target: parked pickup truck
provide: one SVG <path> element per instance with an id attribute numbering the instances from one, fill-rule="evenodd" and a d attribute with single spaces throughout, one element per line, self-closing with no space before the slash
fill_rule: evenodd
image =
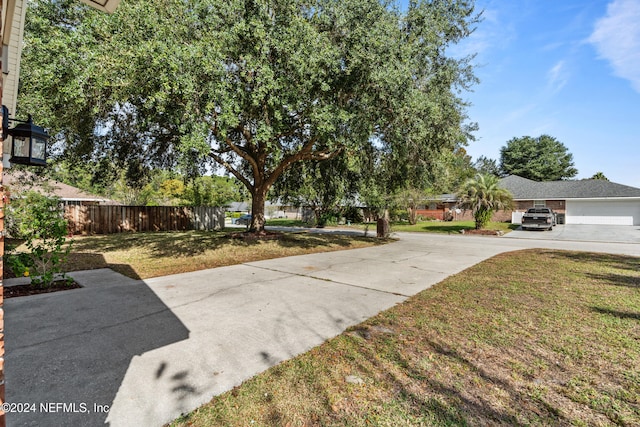
<path id="1" fill-rule="evenodd" d="M 522 230 L 533 229 L 544 229 L 551 230 L 556 224 L 556 215 L 551 208 L 529 208 L 526 213 L 523 214 L 522 219 Z"/>

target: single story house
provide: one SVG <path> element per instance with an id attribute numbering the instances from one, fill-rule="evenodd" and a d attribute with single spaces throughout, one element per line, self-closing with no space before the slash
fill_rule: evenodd
<path id="1" fill-rule="evenodd" d="M 565 224 L 574 224 L 640 225 L 640 189 L 604 180 L 596 180 L 592 179 L 538 182 L 514 175 L 510 175 L 500 180 L 501 186 L 512 193 L 514 201 L 514 211 L 523 212 L 532 207 L 547 207 L 564 216 Z M 512 213 L 498 212 L 494 220 L 509 220 Z"/>
<path id="2" fill-rule="evenodd" d="M 444 194 L 423 200 L 422 202 L 416 210 L 417 215 L 424 219 L 447 220 L 457 220 L 462 219 L 463 214 L 461 210 L 457 209 L 457 194 Z"/>
<path id="3" fill-rule="evenodd" d="M 265 201 L 265 216 L 268 218 L 292 218 L 296 219 L 300 217 L 300 209 L 289 206 L 285 206 L 268 201 Z M 245 213 L 251 213 L 251 203 L 247 202 L 231 202 L 226 207 L 226 212 Z"/>
<path id="4" fill-rule="evenodd" d="M 52 195 L 58 197 L 64 206 L 74 205 L 78 206 L 93 205 L 112 205 L 121 203 L 99 196 L 90 194 L 75 187 L 57 181 L 47 180 L 45 184 L 46 188 L 36 182 L 33 176 L 28 172 L 16 172 L 10 171 L 3 173 L 3 183 L 12 193 L 12 197 L 15 197 L 18 191 L 25 190 L 34 190 L 43 194 Z"/>

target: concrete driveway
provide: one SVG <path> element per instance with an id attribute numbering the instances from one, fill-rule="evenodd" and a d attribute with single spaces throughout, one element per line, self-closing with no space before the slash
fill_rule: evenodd
<path id="1" fill-rule="evenodd" d="M 124 426 L 160 426 L 195 408 L 271 366 L 307 350 L 451 275 L 499 253 L 533 247 L 593 251 L 640 256 L 640 245 L 633 243 L 588 242 L 428 234 L 398 234 L 399 241 L 378 247 L 284 258 L 144 280 L 133 280 L 107 269 L 72 273 L 83 289 L 5 300 L 6 402 L 33 404 L 28 412 L 7 413 L 7 425 Z"/>
<path id="2" fill-rule="evenodd" d="M 640 244 L 640 226 L 602 225 L 579 225 L 567 224 L 565 225 L 557 225 L 552 231 L 540 230 L 523 230 L 520 228 L 505 235 L 505 237 L 511 238 L 545 240 L 570 241 L 599 242 L 634 243 Z"/>

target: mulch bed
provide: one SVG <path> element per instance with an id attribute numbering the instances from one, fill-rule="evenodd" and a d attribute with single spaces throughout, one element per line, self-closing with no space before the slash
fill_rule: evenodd
<path id="1" fill-rule="evenodd" d="M 475 235 L 486 235 L 501 236 L 505 233 L 499 230 L 493 230 L 479 229 L 481 230 L 474 229 L 470 229 L 468 230 L 462 230 L 462 234 Z"/>
<path id="2" fill-rule="evenodd" d="M 8 286 L 3 287 L 4 299 L 47 293 L 69 290 L 83 287 L 74 281 L 70 283 L 62 280 L 53 282 L 51 286 L 45 288 L 41 287 L 37 287 L 29 284 Z"/>

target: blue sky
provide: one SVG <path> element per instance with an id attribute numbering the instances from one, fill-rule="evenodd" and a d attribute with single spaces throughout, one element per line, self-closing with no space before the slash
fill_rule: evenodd
<path id="1" fill-rule="evenodd" d="M 457 54 L 476 52 L 476 74 L 481 81 L 472 92 L 461 95 L 474 105 L 468 110 L 471 121 L 478 122 L 477 141 L 470 143 L 466 150 L 475 159 L 482 155 L 499 160 L 500 149 L 513 137 L 551 135 L 564 144 L 573 155 L 578 179 L 587 178 L 600 171 L 612 181 L 640 188 L 640 0 L 596 0 L 590 1 L 558 0 L 476 0 L 477 10 L 483 10 L 484 19 L 470 38 L 451 51 Z"/>

